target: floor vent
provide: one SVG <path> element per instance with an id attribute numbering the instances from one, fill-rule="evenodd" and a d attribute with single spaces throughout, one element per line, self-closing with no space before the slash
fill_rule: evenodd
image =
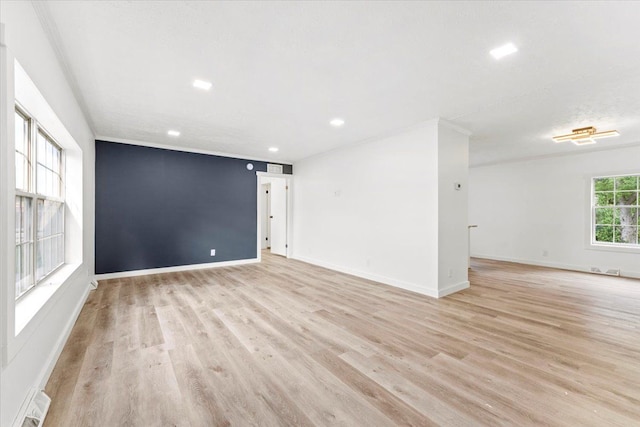
<path id="1" fill-rule="evenodd" d="M 591 267 L 590 272 L 592 273 L 605 275 L 616 276 L 620 276 L 620 269 L 609 269 L 605 271 L 604 271 L 599 268 L 595 267 Z"/>
<path id="2" fill-rule="evenodd" d="M 51 400 L 43 390 L 34 390 L 29 395 L 27 408 L 23 415 L 14 426 L 18 427 L 39 427 L 43 425 Z"/>

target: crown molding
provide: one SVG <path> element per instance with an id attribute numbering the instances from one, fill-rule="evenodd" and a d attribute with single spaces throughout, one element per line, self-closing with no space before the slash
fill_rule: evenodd
<path id="1" fill-rule="evenodd" d="M 485 167 L 503 164 L 514 163 L 547 159 L 559 157 L 563 157 L 580 155 L 604 151 L 608 151 L 631 148 L 640 146 L 640 141 L 636 142 L 606 147 L 582 147 L 583 149 L 579 152 L 573 152 L 551 153 L 547 154 L 517 157 L 500 160 L 484 162 L 475 164 L 470 164 L 469 169 L 476 168 Z"/>
<path id="2" fill-rule="evenodd" d="M 277 160 L 231 153 L 213 151 L 211 150 L 199 149 L 187 147 L 165 144 L 156 143 L 129 139 L 112 137 L 100 135 L 96 135 L 94 140 L 103 142 L 118 143 L 153 148 L 192 153 L 209 155 L 246 160 L 259 161 L 273 164 L 292 165 L 292 162 L 285 160 Z"/>

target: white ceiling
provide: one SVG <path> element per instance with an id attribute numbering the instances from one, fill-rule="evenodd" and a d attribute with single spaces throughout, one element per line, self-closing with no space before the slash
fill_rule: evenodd
<path id="1" fill-rule="evenodd" d="M 284 161 L 295 161 L 317 153 L 384 134 L 436 117 L 443 117 L 471 131 L 471 159 L 474 164 L 594 149 L 554 143 L 549 137 L 591 124 L 601 130 L 618 129 L 623 136 L 600 141 L 594 148 L 640 143 L 640 2 L 288 2 L 52 1 L 36 5 L 98 136 L 142 141 Z M 487 52 L 509 41 L 517 45 L 520 51 L 497 62 Z M 195 77 L 213 82 L 211 92 L 198 91 L 190 85 Z M 329 119 L 342 116 L 347 122 L 340 130 L 329 126 Z M 177 140 L 166 135 L 169 128 L 183 133 Z M 268 153 L 270 145 L 280 147 L 279 153 Z"/>

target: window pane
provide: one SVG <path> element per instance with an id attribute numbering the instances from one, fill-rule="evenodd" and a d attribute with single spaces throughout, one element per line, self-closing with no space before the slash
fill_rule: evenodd
<path id="1" fill-rule="evenodd" d="M 39 280 L 64 263 L 64 203 L 47 200 L 38 200 L 38 225 L 37 234 L 38 238 L 36 260 L 37 272 L 36 276 L 38 281 Z"/>
<path id="2" fill-rule="evenodd" d="M 624 192 L 615 192 L 615 201 L 617 206 L 626 205 L 638 205 L 638 192 L 631 192 L 628 191 Z"/>
<path id="3" fill-rule="evenodd" d="M 616 191 L 629 190 L 638 190 L 638 176 L 624 176 L 622 177 L 615 177 L 615 185 Z"/>
<path id="4" fill-rule="evenodd" d="M 17 298 L 33 286 L 34 282 L 32 279 L 32 258 L 31 260 L 32 243 L 28 243 L 17 246 L 15 254 L 16 258 L 15 268 L 16 274 L 16 285 L 15 290 Z"/>
<path id="5" fill-rule="evenodd" d="M 32 255 L 33 243 L 27 243 L 22 246 L 23 250 L 23 262 L 24 260 L 23 269 L 23 285 L 25 291 L 29 289 L 34 283 L 32 276 L 32 267 L 33 269 L 32 260 Z"/>
<path id="6" fill-rule="evenodd" d="M 614 216 L 614 212 L 613 208 L 596 208 L 596 224 L 607 224 L 611 225 L 613 224 Z"/>
<path id="7" fill-rule="evenodd" d="M 52 166 L 52 170 L 57 174 L 61 173 L 60 172 L 60 153 L 58 149 L 56 148 L 53 153 L 54 154 L 53 159 Z"/>
<path id="8" fill-rule="evenodd" d="M 46 170 L 42 165 L 38 163 L 36 173 L 37 171 L 37 175 L 36 179 L 37 181 L 36 192 L 40 194 L 44 194 L 45 184 L 45 173 L 44 173 Z"/>
<path id="9" fill-rule="evenodd" d="M 65 205 L 61 203 L 60 202 L 58 209 L 58 229 L 60 233 L 64 233 L 64 225 Z"/>
<path id="10" fill-rule="evenodd" d="M 21 254 L 22 256 L 21 246 L 16 246 L 15 253 L 15 274 L 16 294 L 16 298 L 20 293 L 22 273 L 22 268 Z"/>
<path id="11" fill-rule="evenodd" d="M 596 226 L 595 239 L 596 241 L 601 242 L 613 242 L 613 227 L 611 226 Z"/>
<path id="12" fill-rule="evenodd" d="M 37 192 L 43 195 L 55 197 L 60 197 L 62 193 L 61 190 L 61 182 L 60 178 L 61 172 L 61 163 L 62 151 L 47 137 L 42 133 L 38 132 L 37 155 L 38 160 L 37 173 Z"/>
<path id="13" fill-rule="evenodd" d="M 28 159 L 29 151 L 29 142 L 28 138 L 29 134 L 29 121 L 16 111 L 15 116 L 15 157 L 16 189 L 24 191 L 29 191 L 29 176 L 30 172 Z"/>
<path id="14" fill-rule="evenodd" d="M 626 208 L 615 208 L 615 225 L 637 225 L 638 217 L 638 208 L 624 207 Z"/>
<path id="15" fill-rule="evenodd" d="M 44 249 L 41 241 L 38 241 L 36 247 L 36 281 L 40 280 L 44 275 L 44 256 L 43 249 Z"/>
<path id="16" fill-rule="evenodd" d="M 22 115 L 15 111 L 15 147 L 16 151 L 26 154 L 25 146 L 25 142 L 27 134 L 26 132 L 27 128 L 27 122 Z"/>
<path id="17" fill-rule="evenodd" d="M 615 243 L 632 244 L 637 244 L 637 226 L 615 226 Z"/>
<path id="18" fill-rule="evenodd" d="M 16 189 L 27 191 L 26 184 L 24 179 L 25 175 L 25 166 L 24 157 L 16 151 L 15 159 L 16 177 Z"/>
<path id="19" fill-rule="evenodd" d="M 41 164 L 45 164 L 45 160 L 46 142 L 44 135 L 42 133 L 38 132 L 37 143 L 37 162 Z"/>
<path id="20" fill-rule="evenodd" d="M 23 229 L 21 221 L 23 217 L 22 214 L 22 197 L 16 197 L 15 202 L 15 243 L 18 244 L 22 242 L 22 231 Z"/>
<path id="21" fill-rule="evenodd" d="M 614 199 L 614 193 L 612 192 L 596 192 L 595 195 L 595 200 L 596 206 L 611 206 L 615 203 L 613 203 Z"/>
<path id="22" fill-rule="evenodd" d="M 52 269 L 51 248 L 51 239 L 49 238 L 45 238 L 43 242 L 43 247 L 45 262 L 44 264 L 45 268 L 44 275 L 48 274 Z"/>
<path id="23" fill-rule="evenodd" d="M 31 198 L 25 197 L 17 196 L 15 200 L 15 221 L 16 233 L 15 242 L 18 244 L 32 240 L 32 219 Z"/>
<path id="24" fill-rule="evenodd" d="M 45 230 L 44 232 L 45 236 L 50 236 L 53 234 L 52 231 L 52 218 L 53 208 L 52 204 L 48 201 L 45 201 L 45 216 L 46 214 L 45 223 Z"/>
<path id="25" fill-rule="evenodd" d="M 48 142 L 47 141 L 46 148 L 47 146 L 46 153 L 46 161 L 45 165 L 50 169 L 54 168 L 53 167 L 53 146 Z"/>
<path id="26" fill-rule="evenodd" d="M 594 180 L 594 185 L 595 191 L 610 191 L 614 190 L 614 179 L 609 177 L 607 178 L 598 178 Z"/>

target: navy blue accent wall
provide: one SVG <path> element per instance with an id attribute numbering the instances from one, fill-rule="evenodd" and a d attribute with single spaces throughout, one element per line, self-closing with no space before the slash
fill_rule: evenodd
<path id="1" fill-rule="evenodd" d="M 263 162 L 100 141 L 96 141 L 96 211 L 95 238 L 96 274 L 256 258 L 257 222 L 257 182 L 256 171 L 266 171 L 267 163 Z M 284 173 L 292 173 L 291 165 L 284 165 Z M 210 249 L 216 249 L 216 257 L 210 257 Z M 247 162 L 255 166 L 252 171 L 247 170 Z"/>

